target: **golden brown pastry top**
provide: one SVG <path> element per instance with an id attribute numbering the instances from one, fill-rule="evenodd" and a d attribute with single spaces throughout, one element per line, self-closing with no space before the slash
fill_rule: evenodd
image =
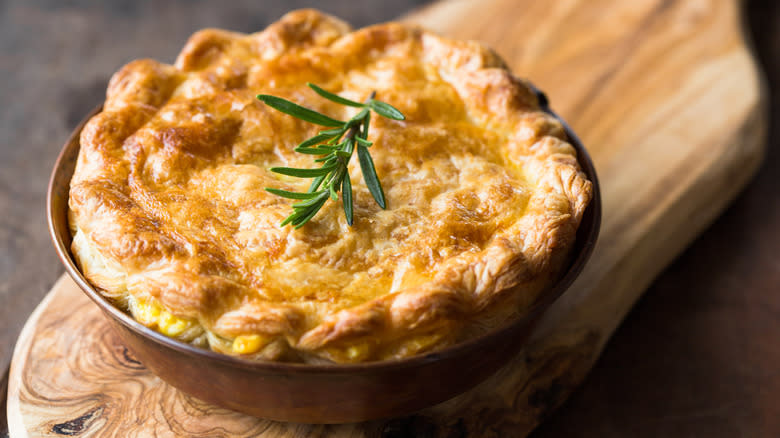
<path id="1" fill-rule="evenodd" d="M 162 330 L 174 320 L 182 323 L 170 335 L 210 345 L 215 350 L 265 359 L 352 362 L 403 357 L 449 344 L 522 313 L 561 273 L 592 191 L 560 124 L 542 111 L 532 90 L 509 72 L 496 54 L 476 43 L 444 39 L 421 29 L 392 22 L 351 32 L 345 23 L 313 10 L 292 11 L 263 32 L 248 35 L 218 30 L 202 30 L 191 37 L 173 66 L 146 59 L 129 63 L 111 78 L 103 111 L 90 120 L 81 134 L 81 150 L 70 193 L 73 250 L 85 274 L 102 292 L 130 309 L 139 321 Z M 369 139 L 375 143 L 371 150 L 389 207 L 382 211 L 371 198 L 355 159 L 349 166 L 354 188 L 354 227 L 347 226 L 340 202 L 329 202 L 299 231 L 277 225 L 290 213 L 290 201 L 264 191 L 265 186 L 305 192 L 309 182 L 269 172 L 271 166 L 313 167 L 312 158 L 292 151 L 319 128 L 273 110 L 254 98 L 259 92 L 284 97 L 337 118 L 349 118 L 357 109 L 336 105 L 313 94 L 306 81 L 360 102 L 372 93 L 404 112 L 405 122 L 373 117 Z"/>

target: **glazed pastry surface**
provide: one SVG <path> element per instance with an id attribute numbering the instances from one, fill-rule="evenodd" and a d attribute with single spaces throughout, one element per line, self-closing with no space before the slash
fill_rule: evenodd
<path id="1" fill-rule="evenodd" d="M 510 73 L 496 54 L 475 42 L 453 41 L 395 22 L 352 31 L 344 22 L 311 9 L 291 12 L 265 30 L 251 35 L 205 29 L 192 36 L 172 66 L 149 60 L 132 61 L 111 78 L 103 111 L 91 119 L 80 135 L 81 151 L 69 194 L 73 253 L 88 280 L 143 324 L 172 337 L 226 353 L 255 359 L 312 362 L 359 362 L 406 357 L 449 345 L 519 317 L 561 274 L 592 191 L 559 122 L 541 110 L 534 92 Z M 356 158 L 349 164 L 354 193 L 354 226 L 348 226 L 340 202 L 329 201 L 304 228 L 280 227 L 293 202 L 264 191 L 266 187 L 305 192 L 310 181 L 282 176 L 267 170 L 275 166 L 315 168 L 312 157 L 294 152 L 294 147 L 321 128 L 276 111 L 254 98 L 261 93 L 283 97 L 336 118 L 347 119 L 359 110 L 323 100 L 305 85 L 308 81 L 355 101 L 364 101 L 372 92 L 407 116 L 403 122 L 372 116 L 369 138 L 372 156 L 387 199 L 386 211 L 377 206 L 366 187 Z"/>

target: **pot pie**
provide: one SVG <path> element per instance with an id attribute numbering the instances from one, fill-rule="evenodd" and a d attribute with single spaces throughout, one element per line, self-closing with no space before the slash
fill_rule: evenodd
<path id="1" fill-rule="evenodd" d="M 139 322 L 170 337 L 227 354 L 261 360 L 350 363 L 408 357 L 456 343 L 521 317 L 563 272 L 592 189 L 558 120 L 543 111 L 530 85 L 514 77 L 496 54 L 475 42 L 449 40 L 415 27 L 392 22 L 353 31 L 342 21 L 313 10 L 293 11 L 263 31 L 250 35 L 210 29 L 193 34 L 172 66 L 147 59 L 128 63 L 110 79 L 103 111 L 90 120 L 81 133 L 79 160 L 70 187 L 69 212 L 73 253 L 85 277 L 103 294 Z M 295 146 L 321 128 L 274 110 L 254 98 L 259 92 L 279 96 L 336 118 L 349 119 L 357 110 L 322 99 L 305 85 L 309 82 L 358 102 L 372 94 L 401 110 L 407 120 L 372 119 L 371 153 L 389 205 L 383 211 L 370 196 L 356 160 L 350 160 L 355 223 L 348 227 L 340 201 L 327 203 L 303 228 L 279 227 L 294 201 L 265 192 L 265 187 L 304 192 L 310 182 L 269 172 L 272 166 L 312 167 L 312 157 L 293 152 Z"/>

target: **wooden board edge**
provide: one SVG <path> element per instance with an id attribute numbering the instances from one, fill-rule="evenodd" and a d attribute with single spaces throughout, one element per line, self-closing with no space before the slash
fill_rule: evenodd
<path id="1" fill-rule="evenodd" d="M 8 385 L 9 374 L 10 368 L 6 368 L 5 372 L 0 379 L 0 438 L 8 438 L 9 436 L 7 414 L 7 407 Z"/>
<path id="2" fill-rule="evenodd" d="M 54 284 L 49 292 L 35 309 L 26 322 L 18 338 L 12 357 L 9 371 L 7 405 L 6 410 L 8 424 L 9 438 L 27 438 L 29 434 L 24 424 L 20 401 L 21 391 L 21 381 L 22 371 L 26 365 L 27 359 L 37 327 L 38 320 L 55 296 L 57 291 L 70 279 L 66 274 L 62 274 Z"/>
<path id="3" fill-rule="evenodd" d="M 738 26 L 742 44 L 748 54 L 754 78 L 756 90 L 758 94 L 758 99 L 755 110 L 759 113 L 755 116 L 761 119 L 763 140 L 762 141 L 763 154 L 766 155 L 770 115 L 770 98 L 771 94 L 768 79 L 759 61 L 759 54 L 754 40 L 751 33 L 749 20 L 746 8 L 749 0 L 737 0 Z"/>
<path id="4" fill-rule="evenodd" d="M 593 357 L 581 363 L 571 362 L 574 366 L 565 374 L 581 377 L 567 380 L 574 384 L 567 387 L 559 388 L 553 404 L 539 417 L 539 421 L 529 432 L 566 402 L 570 396 L 587 378 L 614 334 L 639 300 L 650 287 L 658 276 L 669 266 L 708 228 L 726 211 L 751 182 L 764 162 L 768 129 L 768 105 L 764 92 L 766 84 L 761 83 L 761 70 L 755 64 L 752 68 L 756 77 L 759 100 L 743 121 L 735 136 L 724 142 L 740 152 L 740 159 L 720 161 L 729 165 L 713 166 L 705 176 L 698 178 L 696 184 L 690 186 L 684 195 L 676 200 L 669 210 L 673 210 L 675 206 L 685 205 L 692 197 L 701 196 L 700 190 L 719 175 L 739 175 L 741 179 L 733 180 L 728 190 L 710 194 L 708 208 L 686 216 L 693 219 L 694 225 L 680 233 L 674 233 L 681 228 L 672 227 L 672 232 L 663 237 L 665 241 L 676 242 L 667 260 L 638 277 L 633 277 L 629 286 L 617 296 L 633 289 L 637 291 L 633 294 L 625 294 L 630 297 L 610 326 L 598 331 L 598 343 Z M 633 247 L 632 252 L 643 252 L 657 244 L 659 239 L 653 233 L 667 224 L 658 223 Z M 535 333 L 539 338 L 558 335 L 556 327 L 543 327 L 544 321 L 541 322 L 543 334 Z M 603 278 L 614 278 L 619 267 L 624 265 L 618 265 Z M 755 58 L 751 52 L 750 58 L 755 63 Z M 595 287 L 609 287 L 603 284 Z M 638 272 L 637 268 L 629 271 Z"/>

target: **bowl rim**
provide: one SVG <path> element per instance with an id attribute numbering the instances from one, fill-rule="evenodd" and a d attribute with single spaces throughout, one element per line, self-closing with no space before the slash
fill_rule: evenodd
<path id="1" fill-rule="evenodd" d="M 555 301 L 567 290 L 582 271 L 593 252 L 600 231 L 602 210 L 600 189 L 595 167 L 589 154 L 569 125 L 549 107 L 547 96 L 533 85 L 528 84 L 538 98 L 541 109 L 554 117 L 562 124 L 570 143 L 576 149 L 578 162 L 592 184 L 593 192 L 591 201 L 583 214 L 576 238 L 585 240 L 580 243 L 575 241 L 575 247 L 582 248 L 570 262 L 564 275 L 559 278 L 543 296 L 534 303 L 525 315 L 509 323 L 459 343 L 434 351 L 404 358 L 355 363 L 321 363 L 313 364 L 289 362 L 259 361 L 220 353 L 188 344 L 166 336 L 143 325 L 113 305 L 89 283 L 76 265 L 66 240 L 56 229 L 54 204 L 58 177 L 72 147 L 79 148 L 78 142 L 81 132 L 88 121 L 103 110 L 102 104 L 93 109 L 73 130 L 59 153 L 50 177 L 47 190 L 46 211 L 49 234 L 56 251 L 68 274 L 99 308 L 130 330 L 156 343 L 184 354 L 204 358 L 230 367 L 275 372 L 314 374 L 344 374 L 413 368 L 465 353 L 491 338 L 508 336 L 519 325 L 531 324 Z M 71 173 L 68 177 L 67 190 L 64 195 L 64 204 L 68 204 Z M 580 231 L 587 217 L 590 227 L 585 234 Z"/>

